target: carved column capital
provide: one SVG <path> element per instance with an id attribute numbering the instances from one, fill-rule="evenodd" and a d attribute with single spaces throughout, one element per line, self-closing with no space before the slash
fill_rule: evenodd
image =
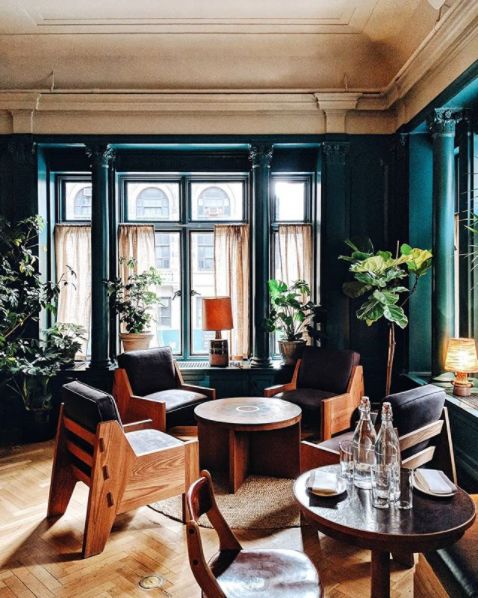
<path id="1" fill-rule="evenodd" d="M 263 167 L 270 168 L 272 160 L 273 154 L 273 146 L 269 144 L 254 144 L 250 146 L 249 159 L 253 169 L 259 167 Z"/>
<path id="2" fill-rule="evenodd" d="M 108 144 L 91 144 L 86 146 L 85 150 L 90 164 L 90 168 L 101 167 L 107 167 L 113 163 L 115 156 L 115 152 L 113 148 Z"/>
<path id="3" fill-rule="evenodd" d="M 429 130 L 432 135 L 454 135 L 455 133 L 456 126 L 462 119 L 463 115 L 461 110 L 450 108 L 442 108 L 438 109 L 435 109 L 433 113 L 428 120 L 428 126 Z"/>
<path id="4" fill-rule="evenodd" d="M 350 142 L 325 142 L 322 146 L 323 152 L 329 164 L 339 164 L 344 165 L 350 148 Z"/>

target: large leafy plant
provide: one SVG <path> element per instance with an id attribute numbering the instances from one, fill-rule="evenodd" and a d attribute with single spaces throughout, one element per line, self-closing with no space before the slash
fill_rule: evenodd
<path id="1" fill-rule="evenodd" d="M 311 301 L 309 285 L 303 280 L 297 280 L 289 286 L 283 281 L 273 279 L 268 281 L 270 300 L 269 316 L 266 320 L 266 328 L 268 332 L 278 332 L 281 341 L 295 341 L 303 339 L 305 333 L 318 338 L 322 333 L 316 330 L 313 324 L 322 320 L 324 315 L 324 309 Z"/>
<path id="2" fill-rule="evenodd" d="M 153 319 L 152 306 L 160 304 L 160 298 L 155 289 L 161 285 L 161 278 L 158 270 L 153 266 L 141 273 L 135 272 L 136 262 L 135 258 L 120 258 L 120 265 L 125 264 L 129 273 L 125 283 L 119 276 L 105 282 L 110 299 L 110 306 L 113 313 L 117 314 L 127 333 L 141 333 L 146 330 Z"/>
<path id="3" fill-rule="evenodd" d="M 415 290 L 420 278 L 426 274 L 431 267 L 432 259 L 432 253 L 428 250 L 414 248 L 407 244 L 402 244 L 394 257 L 390 251 L 375 251 L 372 242 L 368 240 L 354 242 L 350 240 L 345 241 L 352 251 L 351 256 L 339 256 L 339 259 L 344 260 L 350 263 L 349 269 L 355 280 L 343 283 L 343 290 L 346 295 L 352 298 L 364 297 L 364 301 L 356 313 L 357 318 L 363 321 L 369 326 L 382 319 L 386 320 L 389 328 L 387 362 L 386 395 L 390 394 L 391 380 L 395 350 L 395 327 L 406 328 L 408 320 L 404 307 L 410 296 Z M 411 287 L 408 285 L 411 278 Z"/>

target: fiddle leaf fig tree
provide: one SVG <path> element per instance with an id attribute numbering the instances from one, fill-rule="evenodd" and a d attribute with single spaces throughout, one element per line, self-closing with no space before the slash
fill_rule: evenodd
<path id="1" fill-rule="evenodd" d="M 383 318 L 387 321 L 389 329 L 389 342 L 387 360 L 386 395 L 390 393 L 392 371 L 395 352 L 395 325 L 403 329 L 408 325 L 408 319 L 404 307 L 410 296 L 415 290 L 420 278 L 426 274 L 431 267 L 432 259 L 432 253 L 428 250 L 414 248 L 407 244 L 402 244 L 394 257 L 390 251 L 375 251 L 371 242 L 368 238 L 365 242 L 344 241 L 352 251 L 350 256 L 339 256 L 339 259 L 344 260 L 350 263 L 349 270 L 352 273 L 354 280 L 343 283 L 343 292 L 352 299 L 363 297 L 364 301 L 356 312 L 357 318 L 370 326 Z M 411 287 L 407 286 L 411 280 Z"/>

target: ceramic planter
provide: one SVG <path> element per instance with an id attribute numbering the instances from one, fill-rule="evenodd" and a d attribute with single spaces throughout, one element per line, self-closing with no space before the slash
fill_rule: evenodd
<path id="1" fill-rule="evenodd" d="M 145 332 L 143 333 L 121 333 L 120 338 L 122 342 L 124 352 L 145 349 L 149 348 L 151 341 L 153 337 L 153 333 L 149 332 Z"/>
<path id="2" fill-rule="evenodd" d="M 279 349 L 285 365 L 294 365 L 301 356 L 306 343 L 304 340 L 299 340 L 295 341 L 279 341 Z"/>

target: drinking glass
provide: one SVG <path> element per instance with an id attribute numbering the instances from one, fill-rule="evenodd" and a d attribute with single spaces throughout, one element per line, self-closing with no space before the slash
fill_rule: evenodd
<path id="1" fill-rule="evenodd" d="M 413 506 L 413 479 L 414 473 L 412 469 L 401 468 L 400 471 L 399 484 L 400 494 L 397 505 L 399 509 L 411 509 Z"/>
<path id="2" fill-rule="evenodd" d="M 353 449 L 351 441 L 341 441 L 339 445 L 340 455 L 341 475 L 345 480 L 350 481 L 353 479 L 354 468 Z"/>
<path id="3" fill-rule="evenodd" d="M 371 466 L 372 498 L 372 503 L 375 508 L 388 509 L 390 505 L 391 474 L 392 470 L 390 465 L 377 463 Z"/>

